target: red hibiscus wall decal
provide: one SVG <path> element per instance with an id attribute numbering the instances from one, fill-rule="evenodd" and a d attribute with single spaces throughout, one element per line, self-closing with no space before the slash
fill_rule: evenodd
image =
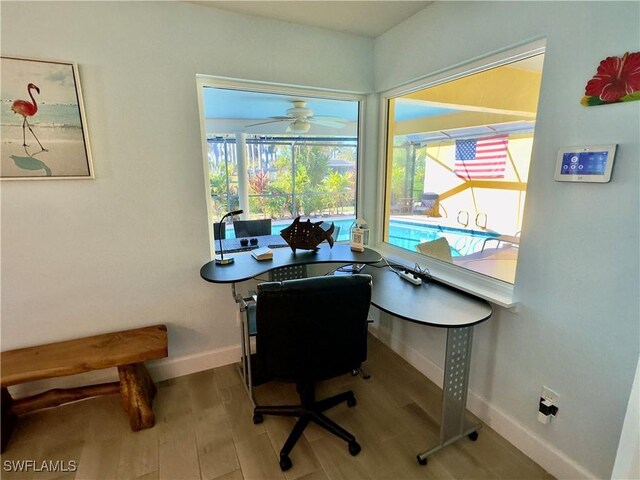
<path id="1" fill-rule="evenodd" d="M 608 57 L 601 61 L 593 78 L 586 83 L 585 94 L 581 101 L 582 105 L 589 106 L 640 100 L 640 52 L 631 53 L 627 52 L 621 57 Z"/>

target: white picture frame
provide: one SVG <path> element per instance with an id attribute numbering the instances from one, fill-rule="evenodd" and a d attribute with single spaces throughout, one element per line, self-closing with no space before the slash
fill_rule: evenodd
<path id="1" fill-rule="evenodd" d="M 0 180 L 93 179 L 94 175 L 77 64 L 69 62 L 27 58 L 1 55 L 0 59 L 1 83 L 1 109 Z"/>

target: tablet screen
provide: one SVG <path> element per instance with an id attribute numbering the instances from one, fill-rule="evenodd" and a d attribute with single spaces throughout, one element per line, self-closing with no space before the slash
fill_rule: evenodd
<path id="1" fill-rule="evenodd" d="M 560 173 L 563 175 L 604 175 L 606 170 L 606 166 L 608 158 L 608 151 L 596 151 L 592 152 L 574 152 L 564 153 Z"/>

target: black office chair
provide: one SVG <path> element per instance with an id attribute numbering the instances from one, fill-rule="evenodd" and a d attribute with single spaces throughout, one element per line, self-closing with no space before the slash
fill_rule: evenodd
<path id="1" fill-rule="evenodd" d="M 243 298 L 242 303 L 242 310 L 246 316 L 246 322 L 243 326 L 241 333 L 241 339 L 243 347 L 243 352 L 241 362 L 246 377 L 250 376 L 251 364 L 251 344 L 250 337 L 255 337 L 257 332 L 256 323 L 256 291 L 250 291 L 250 297 Z M 268 282 L 279 282 L 307 277 L 307 265 L 290 265 L 271 270 L 268 274 Z M 251 374 L 251 378 L 248 379 L 247 386 L 252 399 L 253 399 L 253 387 L 264 383 L 264 380 L 259 376 L 259 372 L 254 372 L 256 375 Z"/>
<path id="2" fill-rule="evenodd" d="M 266 235 L 271 235 L 271 219 L 261 219 L 259 220 L 238 220 L 233 222 L 234 229 L 236 238 L 251 237 Z"/>
<path id="3" fill-rule="evenodd" d="M 326 276 L 259 284 L 256 311 L 257 334 L 256 339 L 256 363 L 261 376 L 265 379 L 295 382 L 302 405 L 268 406 L 255 406 L 253 420 L 257 424 L 263 422 L 263 415 L 295 416 L 300 417 L 280 452 L 280 466 L 283 471 L 288 470 L 292 465 L 289 454 L 311 420 L 346 441 L 351 455 L 357 455 L 362 449 L 352 434 L 325 416 L 322 412 L 345 401 L 351 407 L 357 404 L 352 390 L 316 402 L 314 382 L 329 379 L 356 370 L 367 357 L 367 318 L 371 296 L 371 276 L 358 274 L 349 276 Z"/>

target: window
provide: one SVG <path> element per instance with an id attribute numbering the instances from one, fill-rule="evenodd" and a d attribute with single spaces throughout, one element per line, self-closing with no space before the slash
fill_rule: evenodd
<path id="1" fill-rule="evenodd" d="M 522 224 L 544 54 L 538 50 L 534 53 L 522 54 L 508 61 L 493 62 L 490 67 L 479 68 L 431 83 L 423 82 L 411 89 L 385 96 L 387 118 L 384 230 L 382 237 L 384 243 L 509 283 L 514 284 Z"/>
<path id="2" fill-rule="evenodd" d="M 230 210 L 243 209 L 245 219 L 272 218 L 273 232 L 277 233 L 297 216 L 334 222 L 339 231 L 338 240 L 347 240 L 350 225 L 356 217 L 358 192 L 359 122 L 362 99 L 353 95 L 312 91 L 290 87 L 242 83 L 199 76 L 199 86 L 209 199 L 210 220 L 212 224 Z M 233 237 L 233 228 L 227 225 L 227 238 Z"/>

